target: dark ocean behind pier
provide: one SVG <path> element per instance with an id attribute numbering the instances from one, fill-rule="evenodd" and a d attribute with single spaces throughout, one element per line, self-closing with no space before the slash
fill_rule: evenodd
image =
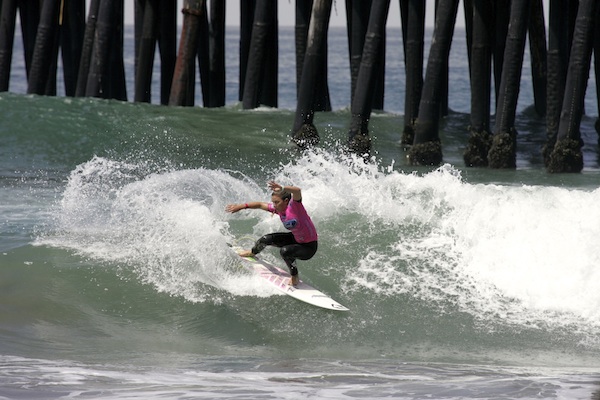
<path id="1" fill-rule="evenodd" d="M 598 114 L 594 76 L 590 76 L 583 127 L 585 169 L 580 174 L 550 175 L 544 169 L 540 151 L 545 141 L 545 120 L 534 113 L 529 58 L 525 59 L 517 119 L 518 141 L 517 170 L 466 169 L 461 158 L 468 138 L 470 95 L 464 30 L 456 31 L 450 61 L 450 113 L 441 126 L 445 164 L 437 168 L 412 168 L 400 143 L 404 105 L 404 75 L 400 30 L 388 30 L 385 110 L 372 116 L 373 157 L 368 163 L 342 154 L 350 120 L 346 31 L 333 27 L 329 40 L 329 81 L 334 111 L 315 115 L 322 142 L 314 151 L 300 152 L 288 142 L 296 103 L 293 28 L 280 28 L 279 109 L 242 110 L 237 100 L 239 32 L 232 28 L 227 35 L 227 107 L 215 109 L 158 106 L 158 85 L 153 90 L 154 105 L 81 98 L 27 96 L 20 35 L 16 36 L 10 92 L 0 94 L 0 399 L 160 399 L 170 398 L 241 399 L 600 399 L 600 155 L 593 126 Z M 227 203 L 270 199 L 266 184 L 269 179 L 302 187 L 304 202 L 320 233 L 319 253 L 299 266 L 301 277 L 351 309 L 346 314 L 319 309 L 273 292 L 239 267 L 227 243 L 246 243 L 266 232 L 282 229 L 278 220 L 258 211 L 225 214 Z M 133 40 L 130 26 L 125 39 L 128 94 L 133 95 Z M 278 262 L 277 252 L 265 249 L 264 258 Z"/>

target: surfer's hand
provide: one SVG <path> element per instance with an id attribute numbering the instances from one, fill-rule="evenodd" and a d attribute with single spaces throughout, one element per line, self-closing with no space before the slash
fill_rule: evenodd
<path id="1" fill-rule="evenodd" d="M 231 213 L 235 213 L 241 210 L 241 209 L 248 208 L 244 205 L 240 204 L 230 204 L 225 207 L 225 211 Z"/>
<path id="2" fill-rule="evenodd" d="M 283 190 L 283 186 L 282 186 L 274 181 L 269 181 L 268 184 L 269 189 L 273 191 L 274 192 L 279 192 Z"/>

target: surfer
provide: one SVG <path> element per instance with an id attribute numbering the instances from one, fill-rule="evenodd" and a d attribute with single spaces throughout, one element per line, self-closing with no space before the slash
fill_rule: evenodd
<path id="1" fill-rule="evenodd" d="M 280 254 L 290 271 L 291 277 L 290 284 L 295 286 L 299 283 L 298 270 L 296 266 L 296 259 L 307 260 L 313 257 L 317 250 L 318 244 L 318 236 L 314 225 L 302 203 L 301 188 L 294 186 L 283 186 L 271 180 L 267 185 L 272 192 L 270 203 L 257 201 L 240 204 L 230 204 L 225 207 L 226 212 L 235 213 L 244 209 L 259 209 L 273 213 L 278 214 L 284 226 L 289 232 L 279 232 L 267 234 L 258 239 L 251 250 L 245 250 L 239 253 L 243 257 L 253 256 L 260 253 L 266 246 L 274 246 L 280 248 Z"/>

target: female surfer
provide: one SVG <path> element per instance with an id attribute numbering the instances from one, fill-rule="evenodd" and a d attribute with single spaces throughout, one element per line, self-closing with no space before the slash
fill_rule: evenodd
<path id="1" fill-rule="evenodd" d="M 274 246 L 280 248 L 280 254 L 290 271 L 291 277 L 290 284 L 295 286 L 299 283 L 298 270 L 295 263 L 295 259 L 307 260 L 313 257 L 317 250 L 318 244 L 318 236 L 314 225 L 302 203 L 301 188 L 294 186 L 283 186 L 271 180 L 267 185 L 272 192 L 271 202 L 250 202 L 242 204 L 230 204 L 225 207 L 226 212 L 235 213 L 244 209 L 259 209 L 278 214 L 284 226 L 289 232 L 280 232 L 267 234 L 258 239 L 251 250 L 245 250 L 239 253 L 243 257 L 253 256 L 259 253 L 267 246 Z"/>

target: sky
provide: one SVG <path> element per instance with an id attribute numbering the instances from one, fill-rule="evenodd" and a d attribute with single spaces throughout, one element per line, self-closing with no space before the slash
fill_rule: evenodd
<path id="1" fill-rule="evenodd" d="M 278 0 L 278 17 L 280 26 L 294 26 L 295 20 L 295 4 L 296 0 Z M 331 13 L 330 26 L 346 26 L 345 5 L 345 0 L 334 0 Z M 240 17 L 239 14 L 241 0 L 226 0 L 226 26 L 239 26 Z M 401 27 L 400 21 L 399 0 L 391 0 L 387 26 L 390 27 Z M 434 27 L 434 6 L 435 0 L 426 0 L 426 27 Z M 125 20 L 127 24 L 133 24 L 133 1 L 125 1 Z M 457 17 L 456 26 L 464 27 L 464 18 L 463 3 L 461 0 Z M 181 0 L 177 2 L 180 9 L 184 3 Z M 181 25 L 181 13 L 178 13 L 180 21 Z"/>

